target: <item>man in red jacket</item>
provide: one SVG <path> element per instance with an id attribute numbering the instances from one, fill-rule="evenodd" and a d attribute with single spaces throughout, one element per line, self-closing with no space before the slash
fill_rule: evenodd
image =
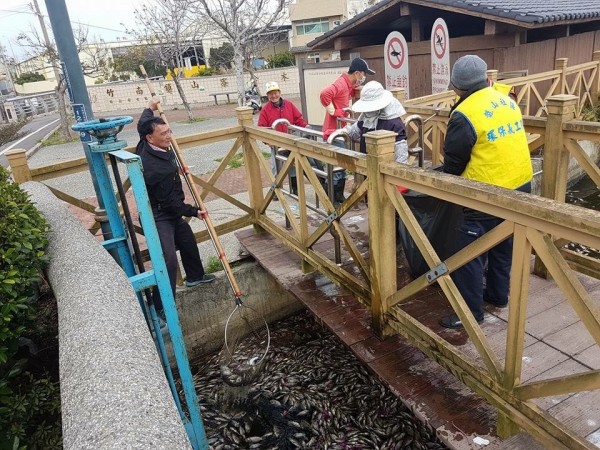
<path id="1" fill-rule="evenodd" d="M 349 117 L 349 113 L 344 109 L 348 108 L 350 100 L 356 97 L 360 97 L 360 93 L 367 74 L 374 75 L 375 71 L 370 69 L 366 61 L 360 58 L 354 58 L 351 63 L 347 73 L 343 73 L 330 85 L 324 88 L 320 94 L 320 101 L 322 105 L 326 110 L 325 116 L 322 128 L 323 134 L 323 139 L 326 141 L 331 133 L 338 127 L 337 122 L 337 118 Z M 341 203 L 345 200 L 343 195 L 346 175 L 345 171 L 334 173 L 334 203 Z"/>
<path id="2" fill-rule="evenodd" d="M 257 125 L 261 127 L 271 127 L 274 122 L 278 119 L 283 118 L 288 120 L 290 124 L 302 127 L 306 127 L 308 123 L 304 118 L 299 110 L 292 102 L 284 100 L 281 96 L 280 88 L 276 82 L 268 82 L 266 85 L 266 91 L 269 101 L 262 109 L 259 116 Z M 290 189 L 293 194 L 297 195 L 297 183 L 295 167 L 290 168 Z M 275 174 L 275 158 L 276 148 L 272 147 L 272 167 Z M 287 132 L 287 127 L 283 124 L 279 124 L 276 128 L 277 131 L 283 132 Z M 289 155 L 289 151 L 286 153 Z"/>

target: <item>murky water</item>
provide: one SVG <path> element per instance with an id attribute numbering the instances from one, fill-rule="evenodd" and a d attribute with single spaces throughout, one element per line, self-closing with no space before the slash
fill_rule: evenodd
<path id="1" fill-rule="evenodd" d="M 272 325 L 272 348 L 262 372 L 252 385 L 247 387 L 231 387 L 224 385 L 219 368 L 219 354 L 194 361 L 195 378 L 204 422 L 211 449 L 329 449 L 333 450 L 386 449 L 445 449 L 444 445 L 435 437 L 432 429 L 418 421 L 399 399 L 373 377 L 332 333 L 318 324 L 311 314 L 304 312 Z"/>
<path id="2" fill-rule="evenodd" d="M 580 206 L 600 211 L 600 190 L 589 177 L 585 177 L 567 191 L 566 198 L 566 202 Z M 595 249 L 575 243 L 569 243 L 566 247 L 584 255 L 599 259 L 600 259 L 600 249 Z"/>

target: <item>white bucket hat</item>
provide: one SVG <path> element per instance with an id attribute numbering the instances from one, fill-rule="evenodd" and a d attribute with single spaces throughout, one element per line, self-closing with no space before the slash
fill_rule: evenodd
<path id="1" fill-rule="evenodd" d="M 366 83 L 362 89 L 360 99 L 352 105 L 352 110 L 359 113 L 376 111 L 384 108 L 390 104 L 393 99 L 393 94 L 383 88 L 383 87 L 378 81 L 371 81 Z"/>

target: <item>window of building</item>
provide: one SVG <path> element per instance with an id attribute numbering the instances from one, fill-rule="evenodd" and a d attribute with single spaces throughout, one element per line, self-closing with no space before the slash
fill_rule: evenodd
<path id="1" fill-rule="evenodd" d="M 317 52 L 313 52 L 315 53 L 308 53 L 306 59 L 307 63 L 319 63 L 320 61 L 320 54 Z"/>
<path id="2" fill-rule="evenodd" d="M 308 34 L 314 34 L 327 32 L 330 28 L 328 19 L 311 19 L 297 22 L 296 27 L 296 32 L 298 36 Z"/>

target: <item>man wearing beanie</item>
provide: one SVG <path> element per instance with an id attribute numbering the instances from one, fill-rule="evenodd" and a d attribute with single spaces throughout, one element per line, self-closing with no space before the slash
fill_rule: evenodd
<path id="1" fill-rule="evenodd" d="M 475 55 L 467 55 L 458 59 L 453 66 L 451 77 L 451 86 L 459 98 L 452 108 L 444 145 L 444 172 L 505 188 L 530 192 L 533 172 L 521 112 L 513 99 L 487 84 L 487 63 Z M 509 238 L 454 272 L 452 278 L 478 323 L 484 320 L 483 302 L 499 308 L 507 307 L 513 241 Z M 501 219 L 464 207 L 464 221 L 460 229 L 457 245 L 457 251 L 465 247 L 501 223 Z M 462 328 L 462 322 L 455 313 L 441 319 L 439 324 L 448 328 Z M 487 272 L 483 272 L 487 261 Z"/>

